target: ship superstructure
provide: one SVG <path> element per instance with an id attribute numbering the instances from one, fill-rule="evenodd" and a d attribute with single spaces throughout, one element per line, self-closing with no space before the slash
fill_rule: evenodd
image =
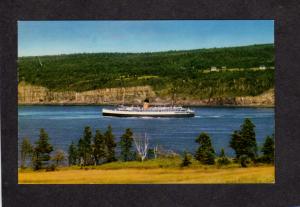
<path id="1" fill-rule="evenodd" d="M 179 106 L 150 106 L 149 101 L 148 99 L 145 99 L 143 106 L 126 106 L 122 105 L 117 107 L 113 109 L 107 109 L 103 108 L 102 112 L 103 116 L 108 116 L 129 117 L 193 117 L 195 114 L 193 110 Z"/>

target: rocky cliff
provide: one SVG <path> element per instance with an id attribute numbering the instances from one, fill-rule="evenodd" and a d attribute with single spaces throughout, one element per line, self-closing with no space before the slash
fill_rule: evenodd
<path id="1" fill-rule="evenodd" d="M 122 103 L 124 98 L 126 104 L 140 104 L 146 97 L 150 98 L 150 101 L 155 104 L 171 104 L 171 97 L 158 97 L 150 86 L 144 86 L 120 88 L 114 88 L 100 89 L 81 92 L 70 91 L 60 92 L 52 91 L 44 87 L 32 85 L 21 82 L 18 86 L 18 103 L 21 104 L 118 104 Z M 253 106 L 274 106 L 274 88 L 260 95 L 252 97 L 252 96 L 229 98 L 214 98 L 201 100 L 196 99 L 176 98 L 176 104 L 185 105 L 230 105 Z"/>

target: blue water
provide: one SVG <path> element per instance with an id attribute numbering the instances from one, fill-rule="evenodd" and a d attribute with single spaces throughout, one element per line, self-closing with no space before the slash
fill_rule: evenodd
<path id="1" fill-rule="evenodd" d="M 188 150 L 190 152 L 194 152 L 197 147 L 194 139 L 202 132 L 206 132 L 211 136 L 213 145 L 216 151 L 219 152 L 221 148 L 225 149 L 226 154 L 233 155 L 234 153 L 229 146 L 230 135 L 233 131 L 238 129 L 246 117 L 251 119 L 256 126 L 255 131 L 258 144 L 261 145 L 267 135 L 274 133 L 274 108 L 256 108 L 212 107 L 199 107 L 191 108 L 196 111 L 196 116 L 192 118 L 131 118 L 103 117 L 101 113 L 103 106 L 19 106 L 18 132 L 19 143 L 24 137 L 28 137 L 34 143 L 38 138 L 40 128 L 44 128 L 49 135 L 51 143 L 57 148 L 67 151 L 68 147 L 72 140 L 76 142 L 82 135 L 84 126 L 91 126 L 94 132 L 96 128 L 104 131 L 109 124 L 111 125 L 117 141 L 126 128 L 131 128 L 136 135 L 141 135 L 147 132 L 150 144 L 153 146 L 157 144 L 167 149 L 180 153 L 184 150 Z"/>

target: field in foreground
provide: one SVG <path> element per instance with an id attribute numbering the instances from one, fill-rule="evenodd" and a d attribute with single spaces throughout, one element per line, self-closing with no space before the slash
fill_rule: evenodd
<path id="1" fill-rule="evenodd" d="M 19 184 L 169 184 L 174 183 L 183 184 L 188 183 L 192 184 L 201 183 L 205 184 L 214 183 L 275 183 L 275 170 L 274 166 L 262 165 L 264 166 L 254 166 L 246 168 L 241 168 L 236 165 L 232 165 L 220 168 L 213 166 L 208 167 L 195 164 L 187 168 L 174 167 L 175 162 L 173 163 L 169 163 L 169 166 L 156 166 L 157 162 L 142 163 L 132 162 L 128 163 L 115 163 L 104 165 L 100 167 L 92 167 L 85 169 L 80 169 L 77 167 L 70 167 L 62 168 L 57 171 L 50 172 L 40 171 L 35 172 L 31 170 L 19 170 Z"/>

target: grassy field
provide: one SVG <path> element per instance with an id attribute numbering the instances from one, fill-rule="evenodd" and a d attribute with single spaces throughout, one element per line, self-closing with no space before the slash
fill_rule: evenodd
<path id="1" fill-rule="evenodd" d="M 188 183 L 193 184 L 200 183 L 204 184 L 225 183 L 275 183 L 274 173 L 275 175 L 275 170 L 274 166 L 267 165 L 255 166 L 251 166 L 247 168 L 241 168 L 236 164 L 231 164 L 225 167 L 211 166 L 204 166 L 194 161 L 191 166 L 184 168 L 179 168 L 180 160 L 178 159 L 159 159 L 157 160 L 151 160 L 143 162 L 118 162 L 106 164 L 99 166 L 88 167 L 83 169 L 77 166 L 59 168 L 57 171 L 48 172 L 44 171 L 33 171 L 29 169 L 23 170 L 19 170 L 19 184 L 170 184 L 174 183 L 183 184 Z"/>

